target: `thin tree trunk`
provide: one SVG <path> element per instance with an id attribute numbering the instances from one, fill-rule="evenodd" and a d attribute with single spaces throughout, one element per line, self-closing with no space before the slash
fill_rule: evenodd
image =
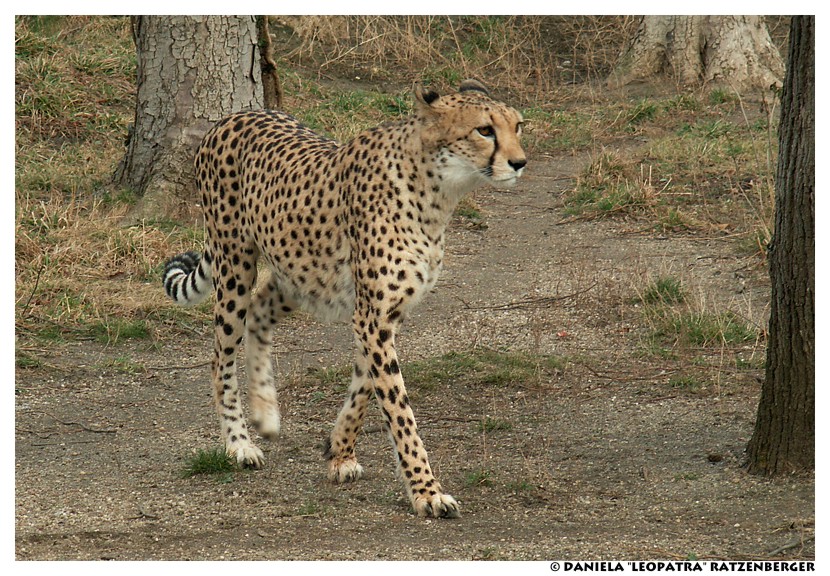
<path id="1" fill-rule="evenodd" d="M 273 54 L 273 46 L 270 33 L 269 16 L 258 16 L 257 21 L 259 44 L 261 56 L 260 64 L 262 77 L 264 102 L 265 108 L 272 109 L 281 109 L 283 105 L 283 94 L 275 60 Z"/>
<path id="2" fill-rule="evenodd" d="M 790 32 L 790 51 L 787 75 L 782 94 L 779 134 L 779 158 L 776 185 L 776 214 L 775 229 L 769 252 L 772 298 L 766 371 L 754 434 L 748 445 L 748 468 L 751 472 L 768 475 L 811 470 L 815 468 L 815 324 L 814 320 L 815 246 L 815 100 L 814 17 L 793 17 Z"/>
<path id="3" fill-rule="evenodd" d="M 193 155 L 203 135 L 215 121 L 232 112 L 245 108 L 262 107 L 261 78 L 255 18 L 250 17 L 138 16 L 131 20 L 137 52 L 137 88 L 135 121 L 130 134 L 125 157 L 117 169 L 113 181 L 143 196 L 135 217 L 155 217 L 166 214 L 183 200 L 193 199 Z"/>

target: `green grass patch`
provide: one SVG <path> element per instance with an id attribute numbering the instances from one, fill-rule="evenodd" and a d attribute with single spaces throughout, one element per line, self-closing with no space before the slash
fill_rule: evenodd
<path id="1" fill-rule="evenodd" d="M 719 313 L 695 312 L 682 315 L 672 320 L 671 324 L 677 334 L 686 339 L 691 344 L 701 346 L 720 345 L 718 344 L 733 345 L 755 341 L 758 337 L 757 330 L 751 326 L 731 311 Z"/>
<path id="2" fill-rule="evenodd" d="M 308 500 L 299 507 L 297 511 L 297 516 L 312 516 L 319 515 L 323 509 L 320 503 L 312 500 Z"/>
<path id="3" fill-rule="evenodd" d="M 705 388 L 706 384 L 704 381 L 696 377 L 687 375 L 677 375 L 671 377 L 668 383 L 670 387 L 687 391 L 697 391 Z"/>
<path id="4" fill-rule="evenodd" d="M 88 327 L 88 333 L 97 341 L 104 344 L 114 344 L 122 340 L 137 339 L 146 339 L 150 337 L 150 331 L 146 320 L 134 320 L 118 318 L 106 318 L 93 323 Z"/>
<path id="5" fill-rule="evenodd" d="M 15 358 L 15 367 L 23 369 L 33 369 L 43 366 L 43 361 L 35 355 L 24 351 L 16 351 Z"/>
<path id="6" fill-rule="evenodd" d="M 653 120 L 658 114 L 660 110 L 659 106 L 654 102 L 646 100 L 642 100 L 635 105 L 629 112 L 625 121 L 630 125 L 638 124 L 644 122 Z"/>
<path id="7" fill-rule="evenodd" d="M 666 111 L 671 113 L 682 112 L 698 112 L 702 107 L 701 103 L 693 94 L 680 94 L 670 98 L 664 102 L 663 106 Z"/>
<path id="8" fill-rule="evenodd" d="M 470 375 L 479 371 L 481 365 L 475 353 L 451 352 L 441 356 L 407 363 L 402 369 L 407 379 L 417 384 L 418 389 L 434 390 L 443 385 L 466 378 Z"/>
<path id="9" fill-rule="evenodd" d="M 76 17 L 52 17 L 51 21 L 36 17 L 18 17 L 15 22 L 16 42 L 16 116 L 21 128 L 49 138 L 70 139 L 70 146 L 82 145 L 84 141 L 95 139 L 118 139 L 114 129 L 121 131 L 122 140 L 132 116 L 132 96 L 129 89 L 135 78 L 135 50 L 129 32 L 129 18 Z"/>
<path id="10" fill-rule="evenodd" d="M 162 230 L 151 223 L 126 228 L 120 223 L 137 198 L 133 191 L 112 189 L 110 178 L 125 152 L 124 139 L 134 115 L 135 53 L 128 17 L 65 16 L 45 17 L 15 17 L 15 221 L 16 329 L 21 339 L 49 343 L 91 338 L 104 344 L 126 339 L 147 339 L 155 330 L 152 319 L 164 299 L 158 280 L 161 261 L 194 245 L 178 231 Z"/>
<path id="11" fill-rule="evenodd" d="M 310 368 L 308 372 L 308 376 L 315 381 L 327 387 L 333 387 L 338 390 L 344 390 L 349 386 L 354 367 L 349 363 L 344 365 L 319 368 Z"/>
<path id="12" fill-rule="evenodd" d="M 659 211 L 657 218 L 657 222 L 653 228 L 663 233 L 694 229 L 699 227 L 699 221 L 696 217 L 689 215 L 684 211 L 674 207 Z"/>
<path id="13" fill-rule="evenodd" d="M 534 487 L 531 483 L 525 480 L 519 480 L 517 481 L 509 482 L 506 487 L 509 490 L 516 493 L 523 493 L 532 491 Z"/>
<path id="14" fill-rule="evenodd" d="M 107 369 L 112 369 L 120 373 L 133 375 L 146 372 L 143 364 L 136 362 L 130 358 L 125 356 L 120 356 L 104 361 L 100 366 Z"/>
<path id="15" fill-rule="evenodd" d="M 465 79 L 465 75 L 458 67 L 458 58 L 452 61 L 439 64 L 428 64 L 421 75 L 423 83 L 428 86 L 433 85 L 441 85 L 458 86 Z"/>
<path id="16" fill-rule="evenodd" d="M 763 225 L 743 234 L 738 241 L 736 246 L 738 254 L 747 255 L 757 255 L 762 258 L 766 258 L 766 253 L 770 242 L 772 238 L 772 230 Z"/>
<path id="17" fill-rule="evenodd" d="M 114 190 L 106 189 L 101 192 L 101 200 L 104 206 L 111 207 L 121 205 L 132 206 L 136 204 L 140 197 L 133 190 L 125 189 Z"/>
<path id="18" fill-rule="evenodd" d="M 466 205 L 459 205 L 455 211 L 455 215 L 462 218 L 473 221 L 482 221 L 482 215 L 480 211 L 476 208 L 472 206 Z"/>
<path id="19" fill-rule="evenodd" d="M 678 356 L 673 344 L 667 343 L 664 338 L 660 337 L 652 326 L 645 335 L 641 337 L 638 346 L 638 351 L 641 356 L 648 358 L 653 357 L 665 360 L 676 360 Z"/>
<path id="20" fill-rule="evenodd" d="M 228 455 L 223 447 L 216 447 L 206 450 L 200 449 L 186 460 L 185 465 L 181 472 L 182 478 L 190 478 L 195 476 L 204 475 L 218 476 L 221 481 L 226 482 L 238 468 L 233 459 Z"/>
<path id="21" fill-rule="evenodd" d="M 739 355 L 735 357 L 735 367 L 739 370 L 763 370 L 766 365 L 766 358 L 762 355 L 754 355 L 748 359 Z"/>
<path id="22" fill-rule="evenodd" d="M 452 352 L 436 357 L 405 364 L 402 369 L 406 379 L 414 384 L 415 388 L 423 390 L 435 390 L 454 383 L 479 384 L 504 387 L 519 384 L 533 384 L 546 374 L 551 374 L 562 369 L 564 363 L 556 357 L 517 352 L 477 349 L 472 351 Z"/>
<path id="23" fill-rule="evenodd" d="M 720 365 L 734 362 L 737 368 L 742 367 L 740 358 L 746 355 L 754 360 L 760 348 L 763 357 L 763 333 L 752 322 L 733 310 L 719 309 L 703 300 L 689 298 L 681 280 L 672 274 L 661 274 L 648 280 L 633 302 L 641 305 L 644 330 L 640 334 L 639 350 L 646 357 L 653 357 L 673 361 L 683 358 L 695 365 L 705 367 L 710 365 L 709 356 L 714 353 L 720 355 Z M 696 390 L 706 387 L 706 382 L 699 380 L 697 375 L 681 373 L 670 378 L 670 386 L 681 389 Z"/>
<path id="24" fill-rule="evenodd" d="M 681 280 L 672 276 L 659 276 L 651 282 L 647 286 L 642 298 L 643 302 L 650 304 L 664 303 L 665 304 L 676 304 L 684 301 L 685 296 Z"/>
<path id="25" fill-rule="evenodd" d="M 710 104 L 717 106 L 727 104 L 734 104 L 738 102 L 738 96 L 733 90 L 724 88 L 714 88 L 709 94 L 708 100 Z"/>
<path id="26" fill-rule="evenodd" d="M 741 109 L 742 115 L 735 114 L 739 99 L 728 91 L 715 91 L 709 97 L 684 94 L 662 99 L 651 98 L 632 103 L 594 105 L 587 114 L 585 107 L 561 114 L 578 120 L 578 130 L 586 130 L 592 147 L 600 150 L 577 179 L 575 186 L 563 195 L 563 214 L 570 219 L 587 219 L 619 217 L 643 222 L 643 227 L 660 233 L 715 234 L 742 232 L 740 251 L 763 256 L 763 250 L 758 250 L 769 238 L 773 215 L 768 183 L 774 178 L 776 146 L 774 119 Z M 564 133 L 554 114 L 544 106 L 529 110 L 528 135 L 531 144 L 545 150 L 556 148 L 552 143 Z M 631 136 L 632 132 L 647 134 L 647 144 L 638 149 L 612 152 L 600 147 Z"/>
<path id="27" fill-rule="evenodd" d="M 468 488 L 472 488 L 486 486 L 490 486 L 492 483 L 492 472 L 487 470 L 482 469 L 472 471 L 466 474 L 465 479 L 465 484 Z"/>
<path id="28" fill-rule="evenodd" d="M 482 213 L 480 207 L 472 196 L 468 195 L 461 199 L 454 212 L 453 216 L 458 219 L 462 220 L 469 227 L 476 230 L 486 230 L 488 226 Z"/>
<path id="29" fill-rule="evenodd" d="M 35 340 L 42 343 L 61 344 L 71 340 L 71 333 L 62 327 L 56 324 L 47 322 L 42 324 L 37 328 L 29 332 Z"/>
<path id="30" fill-rule="evenodd" d="M 505 420 L 486 417 L 478 423 L 476 428 L 478 432 L 485 433 L 490 433 L 500 431 L 508 431 L 513 429 L 513 424 Z"/>
<path id="31" fill-rule="evenodd" d="M 756 342 L 760 336 L 757 329 L 732 311 L 712 312 L 696 310 L 689 307 L 674 308 L 666 306 L 655 306 L 646 308 L 646 315 L 653 329 L 653 334 L 657 342 L 672 343 L 676 345 L 703 347 L 733 346 Z"/>

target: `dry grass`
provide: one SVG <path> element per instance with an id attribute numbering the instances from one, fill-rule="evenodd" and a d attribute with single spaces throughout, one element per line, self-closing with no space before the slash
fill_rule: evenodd
<path id="1" fill-rule="evenodd" d="M 300 16 L 279 19 L 295 33 L 298 43 L 285 59 L 299 66 L 316 66 L 321 77 L 330 75 L 395 81 L 407 85 L 414 80 L 413 71 L 425 82 L 452 85 L 467 77 L 482 77 L 495 91 L 509 94 L 511 101 L 524 104 L 549 98 L 559 86 L 600 78 L 612 67 L 633 25 L 633 17 L 445 16 Z"/>
<path id="2" fill-rule="evenodd" d="M 158 285 L 161 263 L 170 255 L 191 247 L 194 240 L 181 232 L 166 232 L 159 226 L 146 224 L 124 228 L 120 224 L 130 207 L 124 203 L 109 207 L 103 200 L 83 201 L 76 197 L 66 198 L 60 193 L 46 198 L 18 197 L 15 222 L 16 328 L 18 335 L 50 339 L 86 336 L 113 342 L 126 333 L 123 329 L 130 325 L 145 325 L 149 317 L 162 322 L 169 312 Z M 154 335 L 152 329 L 136 331 L 141 337 Z"/>

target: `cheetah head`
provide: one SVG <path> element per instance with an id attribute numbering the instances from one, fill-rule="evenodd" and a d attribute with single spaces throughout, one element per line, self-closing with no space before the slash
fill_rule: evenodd
<path id="1" fill-rule="evenodd" d="M 522 115 L 516 110 L 492 99 L 486 87 L 476 80 L 464 80 L 457 93 L 442 96 L 417 84 L 414 90 L 416 105 L 416 114 L 423 123 L 422 140 L 425 147 L 437 153 L 439 165 L 444 179 L 455 183 L 458 188 L 469 188 L 484 181 L 500 187 L 513 187 L 525 169 L 526 157 L 520 143 L 523 121 Z"/>

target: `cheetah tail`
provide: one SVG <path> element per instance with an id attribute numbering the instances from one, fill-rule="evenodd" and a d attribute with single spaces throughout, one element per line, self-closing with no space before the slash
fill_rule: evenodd
<path id="1" fill-rule="evenodd" d="M 179 305 L 187 306 L 196 305 L 205 299 L 212 290 L 210 256 L 207 252 L 204 257 L 196 252 L 186 252 L 172 258 L 166 263 L 162 279 L 166 293 Z"/>

